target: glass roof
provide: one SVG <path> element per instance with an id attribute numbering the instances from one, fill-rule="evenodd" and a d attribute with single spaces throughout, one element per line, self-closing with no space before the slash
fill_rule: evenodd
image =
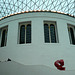
<path id="1" fill-rule="evenodd" d="M 61 12 L 72 15 L 73 16 L 75 16 L 75 0 L 0 0 L 0 18 L 10 15 L 10 14 L 14 14 L 20 12 L 28 11 L 41 10 L 46 10 L 49 11 L 47 10 L 54 11 Z"/>

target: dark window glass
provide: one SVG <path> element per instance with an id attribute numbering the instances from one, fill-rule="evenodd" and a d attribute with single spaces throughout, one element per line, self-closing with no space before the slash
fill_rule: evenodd
<path id="1" fill-rule="evenodd" d="M 20 44 L 26 43 L 25 42 L 25 25 L 22 25 L 20 28 Z"/>
<path id="2" fill-rule="evenodd" d="M 45 39 L 45 43 L 49 43 L 50 42 L 49 37 L 49 29 L 48 24 L 44 24 L 44 33 Z"/>
<path id="3" fill-rule="evenodd" d="M 70 27 L 70 32 L 72 44 L 75 44 L 74 35 L 73 29 L 71 28 Z"/>
<path id="4" fill-rule="evenodd" d="M 26 30 L 26 43 L 31 43 L 31 24 L 28 24 Z"/>
<path id="5" fill-rule="evenodd" d="M 55 31 L 55 27 L 52 23 L 50 26 L 50 31 L 51 39 L 51 43 L 56 43 L 56 38 Z"/>
<path id="6" fill-rule="evenodd" d="M 6 46 L 6 44 L 7 32 L 6 30 L 3 30 L 2 35 L 1 46 L 1 47 Z"/>

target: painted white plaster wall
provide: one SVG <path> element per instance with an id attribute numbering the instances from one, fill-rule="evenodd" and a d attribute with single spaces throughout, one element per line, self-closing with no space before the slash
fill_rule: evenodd
<path id="1" fill-rule="evenodd" d="M 75 71 L 62 71 L 56 70 L 44 65 L 24 65 L 13 61 L 9 61 L 9 63 L 7 60 L 6 62 L 0 63 L 0 68 L 1 66 L 0 70 L 0 74 L 3 75 L 75 75 Z"/>
<path id="2" fill-rule="evenodd" d="M 67 23 L 74 25 L 75 25 L 75 18 L 70 17 L 65 15 L 55 13 L 41 12 L 36 12 L 32 13 L 26 13 L 12 16 L 0 21 L 0 28 L 4 26 L 8 25 L 8 29 L 7 46 L 5 47 L 0 47 L 0 61 L 3 61 L 9 58 L 22 64 L 27 65 L 45 65 L 55 69 L 57 68 L 54 66 L 54 62 L 57 60 L 64 59 L 65 63 L 66 70 L 75 70 L 75 58 L 74 60 L 75 54 L 75 46 L 70 44 L 69 39 L 69 37 L 67 27 Z M 44 43 L 44 32 L 43 21 L 47 21 L 45 20 L 50 21 L 56 21 L 57 25 L 58 35 L 59 43 Z M 32 31 L 32 43 L 30 44 L 18 44 L 18 30 L 19 22 L 24 22 L 27 21 L 31 21 Z"/>

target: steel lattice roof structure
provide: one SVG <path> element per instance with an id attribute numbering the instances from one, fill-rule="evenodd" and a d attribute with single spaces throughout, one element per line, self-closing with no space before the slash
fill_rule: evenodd
<path id="1" fill-rule="evenodd" d="M 0 18 L 7 16 L 11 14 L 13 14 L 26 11 L 34 11 L 41 10 L 54 11 L 64 13 L 69 14 L 73 16 L 75 16 L 75 0 L 0 0 Z"/>

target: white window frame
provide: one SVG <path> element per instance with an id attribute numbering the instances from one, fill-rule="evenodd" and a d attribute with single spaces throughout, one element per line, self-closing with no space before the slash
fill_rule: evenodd
<path id="1" fill-rule="evenodd" d="M 44 21 L 44 24 L 48 24 L 49 30 L 49 37 L 50 43 L 52 43 L 51 40 L 50 28 L 50 26 L 52 23 L 55 27 L 55 33 L 56 39 L 56 43 L 58 43 L 58 36 L 57 32 L 58 34 L 57 30 L 57 26 L 55 21 Z M 45 36 L 44 35 L 44 37 L 45 37 Z M 45 39 L 44 38 L 44 40 L 45 40 Z"/>
<path id="2" fill-rule="evenodd" d="M 25 25 L 25 42 L 24 40 L 25 43 L 23 44 L 27 44 L 26 41 L 26 29 L 27 25 L 29 25 L 30 24 L 31 26 L 31 21 L 27 21 L 25 22 L 20 22 L 19 25 L 19 39 L 18 43 L 20 44 L 20 29 L 22 25 Z"/>
<path id="3" fill-rule="evenodd" d="M 72 44 L 72 40 L 71 35 L 69 31 L 70 31 L 70 27 L 71 28 L 73 29 L 74 37 L 75 40 L 75 25 L 69 24 L 68 25 L 68 30 L 69 36 L 70 44 Z"/>

